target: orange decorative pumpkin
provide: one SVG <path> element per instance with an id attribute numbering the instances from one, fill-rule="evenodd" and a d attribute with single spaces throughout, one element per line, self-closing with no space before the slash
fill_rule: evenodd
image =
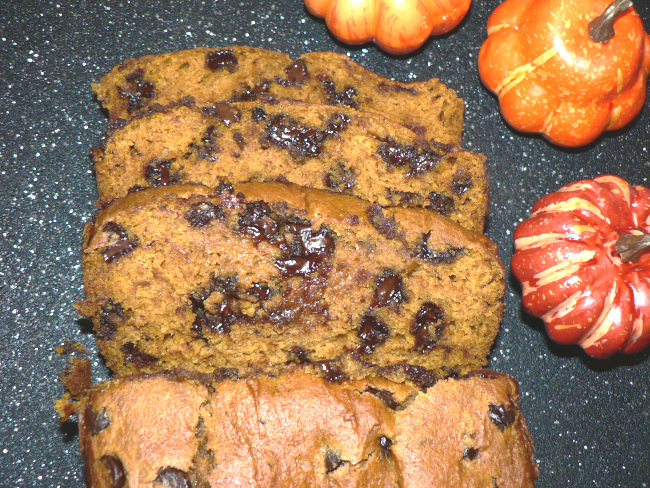
<path id="1" fill-rule="evenodd" d="M 574 147 L 584 145 L 596 140 L 603 131 L 619 129 L 629 123 L 640 112 L 645 100 L 647 79 L 650 72 L 650 38 L 644 30 L 641 20 L 629 0 L 617 0 L 610 5 L 611 0 L 506 0 L 495 9 L 488 21 L 488 37 L 481 48 L 478 61 L 479 73 L 484 84 L 498 96 L 502 115 L 511 126 L 523 132 L 540 133 L 555 144 Z"/>
<path id="2" fill-rule="evenodd" d="M 522 305 L 530 313 L 543 319 L 550 339 L 563 344 L 577 343 L 589 354 L 598 358 L 605 358 L 618 352 L 637 353 L 650 345 L 650 189 L 639 185 L 634 186 L 614 175 L 602 175 L 595 178 L 574 182 L 542 197 L 533 206 L 530 217 L 517 226 L 514 236 L 515 252 L 511 261 L 512 272 L 522 285 Z"/>
<path id="3" fill-rule="evenodd" d="M 463 19 L 470 7 L 471 0 L 304 0 L 307 9 L 314 15 L 325 19 L 326 24 L 334 36 L 343 42 L 350 44 L 361 44 L 372 41 L 387 52 L 394 54 L 404 54 L 417 50 L 431 35 L 441 35 L 454 29 Z"/>

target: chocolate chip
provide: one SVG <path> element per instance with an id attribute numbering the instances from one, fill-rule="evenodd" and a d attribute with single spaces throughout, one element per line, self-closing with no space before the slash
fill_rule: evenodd
<path id="1" fill-rule="evenodd" d="M 468 175 L 456 175 L 451 185 L 453 192 L 460 196 L 467 191 L 472 188 L 473 185 L 471 177 Z"/>
<path id="2" fill-rule="evenodd" d="M 407 176 L 411 177 L 423 174 L 433 169 L 441 160 L 442 154 L 426 145 L 405 145 L 399 144 L 391 138 L 387 138 L 377 151 L 387 165 L 400 168 L 403 167 L 408 167 Z"/>
<path id="3" fill-rule="evenodd" d="M 126 317 L 123 309 L 121 305 L 113 302 L 112 300 L 108 300 L 102 307 L 97 334 L 100 339 L 104 340 L 113 337 L 117 331 L 118 326 L 123 323 Z"/>
<path id="4" fill-rule="evenodd" d="M 339 453 L 331 449 L 327 449 L 325 456 L 325 470 L 327 474 L 328 474 L 336 470 L 345 463 L 340 457 Z"/>
<path id="5" fill-rule="evenodd" d="M 455 208 L 455 203 L 452 198 L 432 191 L 428 196 L 429 204 L 427 208 L 441 214 L 445 216 L 449 216 L 453 212 Z"/>
<path id="6" fill-rule="evenodd" d="M 244 209 L 238 220 L 239 231 L 251 238 L 256 244 L 263 240 L 272 241 L 278 231 L 278 225 L 276 221 L 277 218 L 267 203 L 261 201 L 247 204 Z"/>
<path id="7" fill-rule="evenodd" d="M 144 70 L 140 68 L 126 76 L 127 87 L 117 87 L 118 94 L 123 98 L 127 98 L 128 110 L 131 112 L 145 108 L 145 100 L 153 98 L 155 92 L 153 83 L 144 79 Z"/>
<path id="8" fill-rule="evenodd" d="M 170 172 L 172 161 L 167 159 L 162 160 L 155 158 L 146 165 L 144 172 L 145 179 L 152 187 L 157 187 L 180 183 L 180 178 L 176 175 L 172 175 Z"/>
<path id="9" fill-rule="evenodd" d="M 285 73 L 287 74 L 287 80 L 282 83 L 285 86 L 297 86 L 302 84 L 309 76 L 306 64 L 304 61 L 299 59 L 293 64 L 285 69 Z"/>
<path id="10" fill-rule="evenodd" d="M 168 467 L 160 470 L 159 469 L 155 482 L 162 484 L 163 487 L 168 488 L 193 488 L 188 475 L 188 474 L 182 470 L 172 467 Z"/>
<path id="11" fill-rule="evenodd" d="M 101 250 L 106 263 L 110 263 L 132 252 L 138 245 L 137 239 L 130 239 L 126 230 L 121 226 L 114 222 L 108 222 L 103 226 L 102 231 L 108 234 L 109 245 Z"/>
<path id="12" fill-rule="evenodd" d="M 124 355 L 125 361 L 129 362 L 134 363 L 138 366 L 151 366 L 157 362 L 157 358 L 150 355 L 141 351 L 138 346 L 130 342 L 121 345 L 121 350 Z"/>
<path id="13" fill-rule="evenodd" d="M 254 122 L 260 122 L 267 119 L 267 114 L 262 107 L 256 107 L 254 108 L 253 108 L 251 113 L 251 117 Z"/>
<path id="14" fill-rule="evenodd" d="M 319 269 L 325 260 L 333 254 L 335 247 L 335 240 L 333 234 L 326 226 L 322 226 L 318 231 L 313 231 L 310 225 L 293 223 L 283 225 L 283 230 L 288 233 L 291 238 L 279 247 L 284 251 L 284 256 L 275 260 L 275 265 L 283 277 L 292 276 L 306 276 Z"/>
<path id="15" fill-rule="evenodd" d="M 389 239 L 395 239 L 403 236 L 403 232 L 399 230 L 394 216 L 387 218 L 384 215 L 382 207 L 377 204 L 373 204 L 367 208 L 367 216 L 370 222 L 376 230 Z"/>
<path id="16" fill-rule="evenodd" d="M 242 132 L 235 132 L 233 135 L 233 139 L 241 151 L 242 150 L 243 150 L 245 146 L 245 141 L 244 136 L 240 133 Z"/>
<path id="17" fill-rule="evenodd" d="M 193 227 L 206 227 L 214 220 L 224 218 L 224 210 L 211 202 L 199 202 L 191 205 L 190 209 L 186 213 L 184 217 L 190 224 Z"/>
<path id="18" fill-rule="evenodd" d="M 374 316 L 367 314 L 362 319 L 358 329 L 357 334 L 361 342 L 356 351 L 361 354 L 371 354 L 377 346 L 386 342 L 390 334 L 390 329 L 376 318 Z"/>
<path id="19" fill-rule="evenodd" d="M 310 363 L 308 354 L 306 350 L 296 345 L 290 352 L 290 362 L 295 362 L 293 363 L 304 365 L 302 364 L 306 364 Z"/>
<path id="20" fill-rule="evenodd" d="M 88 428 L 91 435 L 96 435 L 100 432 L 105 429 L 110 425 L 110 421 L 106 413 L 106 408 L 103 408 L 101 412 L 96 412 L 89 403 L 86 407 L 84 415 L 85 423 Z"/>
<path id="21" fill-rule="evenodd" d="M 104 466 L 110 479 L 109 480 L 110 484 L 107 488 L 124 488 L 126 481 L 126 476 L 123 465 L 120 459 L 111 455 L 103 455 L 100 459 Z"/>
<path id="22" fill-rule="evenodd" d="M 225 50 L 220 50 L 207 53 L 206 58 L 206 67 L 213 71 L 217 71 L 225 69 L 232 73 L 238 68 L 238 62 L 237 58 L 229 48 Z"/>
<path id="23" fill-rule="evenodd" d="M 419 387 L 424 390 L 425 390 L 434 385 L 441 377 L 437 374 L 429 370 L 424 367 L 416 365 L 405 365 L 404 368 L 405 373 L 408 375 L 409 379 Z"/>
<path id="24" fill-rule="evenodd" d="M 514 422 L 516 418 L 516 409 L 512 406 L 507 407 L 503 405 L 489 403 L 489 408 L 488 415 L 491 421 L 502 431 L 511 426 Z"/>
<path id="25" fill-rule="evenodd" d="M 385 436 L 381 436 L 379 439 L 379 444 L 381 448 L 384 455 L 389 456 L 391 453 L 390 449 L 393 444 L 393 441 L 389 438 Z"/>
<path id="26" fill-rule="evenodd" d="M 212 162 L 217 160 L 217 155 L 220 150 L 216 138 L 219 136 L 214 125 L 209 125 L 206 129 L 201 138 L 200 142 L 193 142 L 187 146 L 189 151 L 184 157 L 188 158 L 194 153 L 199 160 L 207 160 Z"/>
<path id="27" fill-rule="evenodd" d="M 241 112 L 238 108 L 233 108 L 228 102 L 218 102 L 213 105 L 204 107 L 202 112 L 205 115 L 216 118 L 228 127 L 233 124 L 241 120 Z"/>
<path id="28" fill-rule="evenodd" d="M 413 256 L 433 264 L 450 264 L 465 253 L 465 248 L 460 248 L 450 247 L 443 251 L 433 251 L 428 248 L 428 241 L 431 233 L 430 231 L 423 234 L 421 239 L 416 246 L 414 251 Z"/>
<path id="29" fill-rule="evenodd" d="M 338 165 L 331 167 L 325 177 L 325 185 L 330 188 L 332 188 L 340 192 L 353 189 L 356 185 L 357 181 L 353 168 L 346 168 L 343 164 L 339 163 Z"/>
<path id="30" fill-rule="evenodd" d="M 267 283 L 253 283 L 250 288 L 246 292 L 247 294 L 253 296 L 259 301 L 261 301 L 269 299 L 271 295 L 271 291 Z"/>
<path id="31" fill-rule="evenodd" d="M 376 286 L 373 307 L 391 307 L 399 310 L 399 304 L 408 300 L 402 277 L 395 270 L 386 270 L 380 277 Z"/>
<path id="32" fill-rule="evenodd" d="M 282 149 L 288 149 L 292 157 L 296 159 L 311 158 L 318 156 L 322 152 L 324 143 L 328 138 L 345 130 L 349 124 L 349 118 L 344 115 L 339 115 L 332 117 L 328 124 L 327 128 L 323 130 L 301 124 L 286 114 L 279 114 L 272 117 L 267 124 L 265 128 L 266 134 L 262 141 L 263 145 L 273 145 Z"/>
<path id="33" fill-rule="evenodd" d="M 333 105 L 339 105 L 351 108 L 358 108 L 358 103 L 356 99 L 357 93 L 356 89 L 350 85 L 345 86 L 341 91 L 337 91 L 334 81 L 325 75 L 321 75 L 318 77 L 324 92 L 327 96 L 326 103 Z"/>
<path id="34" fill-rule="evenodd" d="M 446 317 L 441 307 L 431 302 L 425 302 L 417 313 L 411 327 L 411 332 L 415 337 L 415 350 L 422 352 L 427 352 L 435 347 L 446 325 L 445 321 Z"/>
<path id="35" fill-rule="evenodd" d="M 478 457 L 479 453 L 479 449 L 471 447 L 465 448 L 465 449 L 463 453 L 463 459 L 469 460 L 472 461 L 476 459 Z"/>
<path id="36" fill-rule="evenodd" d="M 244 318 L 244 317 L 238 306 L 239 295 L 236 275 L 227 275 L 229 276 L 215 277 L 209 286 L 200 292 L 194 294 L 189 297 L 192 306 L 192 310 L 195 314 L 195 319 L 192 326 L 192 330 L 202 338 L 205 332 L 224 334 L 228 334 L 233 323 Z M 206 310 L 204 301 L 214 293 L 218 293 L 224 296 L 220 303 L 214 304 L 211 310 Z"/>
<path id="37" fill-rule="evenodd" d="M 338 366 L 331 361 L 324 361 L 319 364 L 321 370 L 324 374 L 324 379 L 330 383 L 340 383 L 348 379 L 339 366 Z"/>
<path id="38" fill-rule="evenodd" d="M 393 393 L 387 390 L 379 389 L 368 386 L 365 391 L 372 394 L 379 399 L 389 408 L 393 410 L 401 409 L 401 404 L 395 400 Z"/>

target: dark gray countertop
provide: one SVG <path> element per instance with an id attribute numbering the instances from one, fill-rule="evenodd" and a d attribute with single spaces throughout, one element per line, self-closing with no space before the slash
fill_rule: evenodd
<path id="1" fill-rule="evenodd" d="M 215 47 L 242 44 L 284 51 L 295 56 L 307 51 L 330 50 L 349 53 L 355 61 L 383 75 L 409 81 L 437 77 L 456 90 L 466 101 L 465 148 L 486 154 L 492 178 L 492 209 L 487 234 L 498 244 L 503 262 L 508 264 L 513 250 L 512 233 L 538 197 L 569 182 L 603 173 L 618 174 L 634 184 L 650 185 L 650 109 L 648 105 L 631 125 L 580 150 L 560 150 L 539 137 L 515 133 L 502 122 L 495 98 L 481 85 L 477 72 L 477 58 L 489 13 L 497 6 L 498 0 L 476 0 L 462 26 L 450 35 L 428 41 L 421 50 L 407 57 L 391 57 L 371 45 L 354 48 L 335 42 L 322 23 L 306 13 L 301 0 L 243 2 L 233 0 L 156 2 L 138 0 L 65 2 L 30 0 L 6 2 L 0 7 L 0 290 L 0 487 L 78 487 L 84 485 L 76 435 L 60 428 L 52 404 L 63 392 L 57 378 L 67 362 L 52 350 L 68 338 L 85 344 L 96 359 L 93 336 L 78 321 L 73 305 L 81 296 L 80 245 L 82 226 L 94 209 L 96 194 L 88 153 L 108 124 L 91 91 L 89 84 L 127 57 L 207 45 Z M 522 407 L 535 443 L 540 472 L 538 487 L 650 487 L 650 353 L 598 361 L 587 358 L 577 347 L 561 347 L 547 341 L 541 322 L 521 312 L 519 287 L 510 276 L 503 326 L 491 357 L 490 368 L 513 375 L 520 382 Z M 636 6 L 647 28 L 650 24 L 650 3 L 639 0 Z M 100 360 L 94 359 L 95 380 L 108 377 Z"/>

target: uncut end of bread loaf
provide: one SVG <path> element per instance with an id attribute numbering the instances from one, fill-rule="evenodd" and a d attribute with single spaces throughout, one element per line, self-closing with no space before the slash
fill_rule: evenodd
<path id="1" fill-rule="evenodd" d="M 428 139 L 447 144 L 461 145 L 464 119 L 464 101 L 438 79 L 407 83 L 391 80 L 368 70 L 353 62 L 346 55 L 329 52 L 306 53 L 293 61 L 287 54 L 242 45 L 216 49 L 203 47 L 177 52 L 148 55 L 135 59 L 128 59 L 114 68 L 92 86 L 102 105 L 108 110 L 111 122 L 130 117 L 157 104 L 166 105 L 190 94 L 200 104 L 219 101 L 253 101 L 261 97 L 299 100 L 345 107 L 378 113 L 392 119 Z"/>
<path id="2" fill-rule="evenodd" d="M 537 476 L 532 441 L 518 406 L 518 386 L 512 377 L 483 370 L 465 378 L 442 380 L 423 393 L 379 378 L 339 384 L 296 371 L 275 377 L 261 375 L 240 380 L 205 383 L 192 379 L 164 375 L 129 377 L 95 385 L 76 406 L 79 418 L 81 452 L 84 460 L 88 487 L 97 488 L 121 486 L 156 487 L 265 487 L 269 486 L 350 487 L 470 487 L 531 488 Z"/>
<path id="3" fill-rule="evenodd" d="M 143 190 L 110 203 L 85 230 L 82 259 L 85 299 L 78 304 L 80 313 L 93 319 L 99 347 L 110 368 L 118 375 L 181 369 L 209 373 L 226 369 L 240 375 L 258 371 L 277 371 L 291 363 L 314 364 L 329 376 L 357 378 L 380 371 L 388 377 L 461 375 L 485 365 L 503 314 L 504 270 L 493 243 L 484 236 L 466 230 L 443 216 L 424 209 L 384 208 L 350 196 L 283 183 L 250 183 L 213 189 L 196 185 L 177 185 Z"/>
<path id="4" fill-rule="evenodd" d="M 191 182 L 214 186 L 224 179 L 235 182 L 246 181 L 285 180 L 301 185 L 351 194 L 385 206 L 405 205 L 427 207 L 449 217 L 472 231 L 483 232 L 489 205 L 489 180 L 484 156 L 446 145 L 435 145 L 381 115 L 325 105 L 299 102 L 223 102 L 200 107 L 190 98 L 167 106 L 142 112 L 128 122 L 114 125 L 92 153 L 100 201 L 107 202 L 141 188 Z"/>

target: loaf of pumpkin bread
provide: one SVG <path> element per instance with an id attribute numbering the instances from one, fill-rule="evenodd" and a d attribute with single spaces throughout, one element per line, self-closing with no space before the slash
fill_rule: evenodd
<path id="1" fill-rule="evenodd" d="M 111 121 L 130 118 L 134 114 L 158 104 L 166 105 L 190 94 L 200 105 L 218 101 L 238 101 L 290 99 L 352 108 L 381 114 L 413 130 L 427 139 L 446 144 L 461 145 L 464 116 L 464 102 L 438 79 L 407 83 L 388 79 L 352 62 L 347 55 L 330 52 L 315 52 L 304 54 L 293 61 L 288 54 L 243 45 L 218 49 L 203 47 L 178 52 L 155 54 L 125 60 L 92 85 L 102 105 L 107 109 Z"/>
<path id="2" fill-rule="evenodd" d="M 81 451 L 86 467 L 87 487 L 100 488 L 122 486 L 153 487 L 332 487 L 480 487 L 521 488 L 532 487 L 537 476 L 532 441 L 518 406 L 518 386 L 512 377 L 483 370 L 465 378 L 441 380 L 424 392 L 377 378 L 336 384 L 296 370 L 275 377 L 261 375 L 247 379 L 203 382 L 193 378 L 164 375 L 129 377 L 95 385 L 76 406 L 79 418 Z"/>
<path id="3" fill-rule="evenodd" d="M 325 375 L 355 378 L 378 373 L 399 380 L 463 374 L 485 365 L 503 314 L 504 270 L 493 243 L 483 235 L 470 232 L 437 213 L 422 209 L 379 206 L 354 197 L 282 183 L 253 183 L 233 185 L 225 183 L 216 188 L 194 185 L 177 185 L 145 189 L 112 202 L 85 228 L 82 259 L 85 299 L 77 305 L 80 312 L 94 321 L 99 349 L 116 375 L 187 369 L 207 374 L 228 368 L 239 375 L 262 371 L 276 371 L 291 363 L 316 363 Z"/>
<path id="4" fill-rule="evenodd" d="M 489 207 L 489 183 L 484 156 L 450 146 L 436 145 L 421 138 L 411 131 L 380 115 L 345 108 L 299 102 L 221 102 L 200 107 L 187 98 L 177 103 L 141 112 L 128 122 L 113 125 L 92 153 L 100 201 L 107 202 L 140 188 L 190 182 L 214 186 L 221 180 L 238 181 L 283 180 L 306 186 L 352 194 L 382 205 L 424 206 L 446 215 L 470 230 L 482 232 Z"/>

